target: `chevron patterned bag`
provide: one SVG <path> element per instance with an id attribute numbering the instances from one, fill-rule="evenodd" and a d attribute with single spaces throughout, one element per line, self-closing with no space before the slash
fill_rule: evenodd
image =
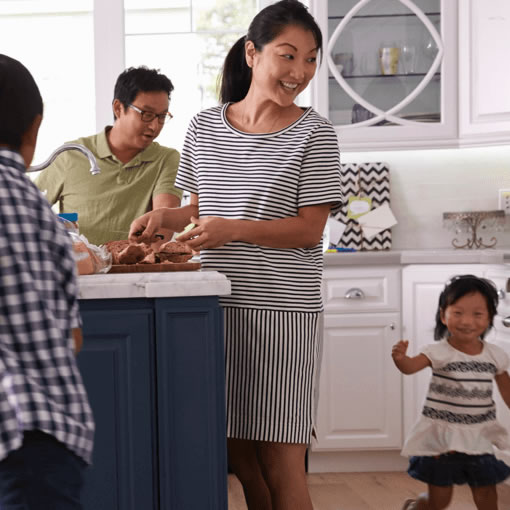
<path id="1" fill-rule="evenodd" d="M 386 163 L 377 162 L 369 163 L 355 163 L 341 164 L 341 181 L 345 204 L 340 211 L 333 217 L 345 224 L 346 228 L 337 247 L 356 249 L 360 251 L 391 250 L 391 229 L 384 230 L 370 239 L 365 238 L 360 224 L 354 219 L 348 217 L 347 205 L 350 197 L 367 197 L 371 199 L 372 209 L 390 202 L 389 169 Z"/>

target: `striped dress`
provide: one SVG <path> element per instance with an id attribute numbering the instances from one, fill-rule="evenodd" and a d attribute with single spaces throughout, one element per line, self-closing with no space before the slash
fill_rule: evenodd
<path id="1" fill-rule="evenodd" d="M 319 320 L 322 309 L 321 288 L 323 257 L 321 243 L 310 249 L 300 248 L 286 249 L 270 248 L 243 242 L 231 242 L 221 247 L 201 252 L 202 269 L 222 272 L 231 280 L 232 294 L 221 298 L 225 316 L 225 343 L 227 398 L 227 436 L 234 438 L 293 443 L 308 443 L 312 432 L 314 408 L 314 389 L 320 349 Z M 200 216 L 212 216 L 248 220 L 270 220 L 297 216 L 300 207 L 330 203 L 335 211 L 341 207 L 339 147 L 336 135 L 330 123 L 310 108 L 304 110 L 302 116 L 291 125 L 275 133 L 255 134 L 242 132 L 230 125 L 226 117 L 227 104 L 203 111 L 192 119 L 185 139 L 176 183 L 178 187 L 198 195 Z"/>

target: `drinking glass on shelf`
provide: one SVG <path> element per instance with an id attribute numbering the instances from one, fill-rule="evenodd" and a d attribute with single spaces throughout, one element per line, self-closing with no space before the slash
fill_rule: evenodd
<path id="1" fill-rule="evenodd" d="M 430 38 L 427 40 L 423 49 L 423 53 L 425 57 L 427 60 L 428 66 L 430 66 L 434 60 L 438 51 L 437 45 L 432 37 L 428 37 Z"/>
<path id="2" fill-rule="evenodd" d="M 335 64 L 339 66 L 339 70 L 342 75 L 348 75 L 346 76 L 352 75 L 353 69 L 354 68 L 353 53 L 349 52 L 340 52 L 342 53 L 337 53 L 333 55 L 333 59 Z"/>
<path id="3" fill-rule="evenodd" d="M 404 74 L 410 74 L 415 73 L 416 69 L 416 50 L 415 46 L 404 44 L 401 48 L 401 59 L 402 69 Z"/>

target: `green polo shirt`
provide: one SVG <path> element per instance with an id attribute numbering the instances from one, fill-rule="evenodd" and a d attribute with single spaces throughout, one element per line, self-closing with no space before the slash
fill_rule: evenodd
<path id="1" fill-rule="evenodd" d="M 95 135 L 79 139 L 74 141 L 90 149 L 97 159 L 101 173 L 94 176 L 90 173 L 89 159 L 81 152 L 74 150 L 66 151 L 57 156 L 54 162 L 40 173 L 35 182 L 39 189 L 46 193 L 48 201 L 52 204 L 59 202 L 59 212 L 77 212 L 80 231 L 93 244 L 99 245 L 111 240 L 126 239 L 132 221 L 149 210 L 152 198 L 159 194 L 168 193 L 181 198 L 183 192 L 174 186 L 179 162 L 179 154 L 176 150 L 162 146 L 155 142 L 138 154 L 125 165 L 112 154 L 106 138 L 106 133 L 111 127 L 106 127 L 103 131 Z"/>

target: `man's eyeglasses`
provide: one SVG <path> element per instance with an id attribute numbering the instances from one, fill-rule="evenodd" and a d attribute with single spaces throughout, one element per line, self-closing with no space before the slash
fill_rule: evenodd
<path id="1" fill-rule="evenodd" d="M 159 125 L 160 124 L 162 125 L 174 117 L 170 112 L 166 112 L 161 114 L 155 114 L 154 112 L 146 111 L 140 109 L 132 104 L 129 104 L 128 107 L 141 114 L 141 121 L 148 123 L 153 121 L 157 117 Z"/>

